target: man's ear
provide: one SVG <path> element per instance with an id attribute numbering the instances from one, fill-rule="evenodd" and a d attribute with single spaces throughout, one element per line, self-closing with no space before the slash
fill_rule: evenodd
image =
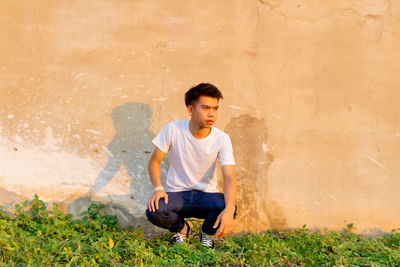
<path id="1" fill-rule="evenodd" d="M 187 108 L 189 115 L 192 116 L 194 108 L 192 105 L 188 105 Z"/>

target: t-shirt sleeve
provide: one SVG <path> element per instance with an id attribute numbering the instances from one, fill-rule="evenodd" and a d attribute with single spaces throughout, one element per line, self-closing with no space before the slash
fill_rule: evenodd
<path id="1" fill-rule="evenodd" d="M 171 143 L 171 123 L 170 123 L 166 125 L 160 132 L 152 141 L 155 145 L 158 148 L 165 153 L 167 153 L 170 147 Z"/>
<path id="2" fill-rule="evenodd" d="M 219 159 L 221 166 L 228 165 L 235 165 L 235 162 L 233 154 L 233 150 L 231 140 L 229 136 L 227 135 L 225 135 L 221 143 L 221 148 L 219 154 Z"/>

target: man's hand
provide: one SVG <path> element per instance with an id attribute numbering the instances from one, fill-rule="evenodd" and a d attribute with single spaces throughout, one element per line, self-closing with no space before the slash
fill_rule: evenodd
<path id="1" fill-rule="evenodd" d="M 221 238 L 225 236 L 232 231 L 233 225 L 234 216 L 234 212 L 231 212 L 225 209 L 219 214 L 213 228 L 217 228 L 219 224 L 218 232 L 217 230 L 216 236 Z"/>
<path id="2" fill-rule="evenodd" d="M 159 191 L 155 191 L 150 197 L 147 203 L 147 209 L 151 212 L 155 212 L 159 207 L 159 200 L 162 198 L 164 198 L 165 203 L 168 204 L 168 197 L 167 193 L 163 190 L 157 190 Z"/>

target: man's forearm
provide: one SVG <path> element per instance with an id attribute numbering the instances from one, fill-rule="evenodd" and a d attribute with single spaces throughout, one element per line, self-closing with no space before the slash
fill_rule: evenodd
<path id="1" fill-rule="evenodd" d="M 152 184 L 154 188 L 162 186 L 161 179 L 161 174 L 160 163 L 154 160 L 150 160 L 148 166 L 149 176 Z"/>
<path id="2" fill-rule="evenodd" d="M 236 196 L 237 189 L 236 178 L 233 176 L 229 177 L 226 177 L 224 180 L 224 191 L 225 205 L 225 209 L 230 212 L 234 213 L 235 210 Z"/>

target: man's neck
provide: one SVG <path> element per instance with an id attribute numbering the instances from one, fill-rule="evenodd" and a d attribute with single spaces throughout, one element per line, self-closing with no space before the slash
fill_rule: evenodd
<path id="1" fill-rule="evenodd" d="M 196 138 L 201 139 L 206 137 L 210 134 L 211 130 L 211 128 L 202 128 L 197 125 L 191 120 L 189 122 L 189 129 L 192 135 Z"/>

